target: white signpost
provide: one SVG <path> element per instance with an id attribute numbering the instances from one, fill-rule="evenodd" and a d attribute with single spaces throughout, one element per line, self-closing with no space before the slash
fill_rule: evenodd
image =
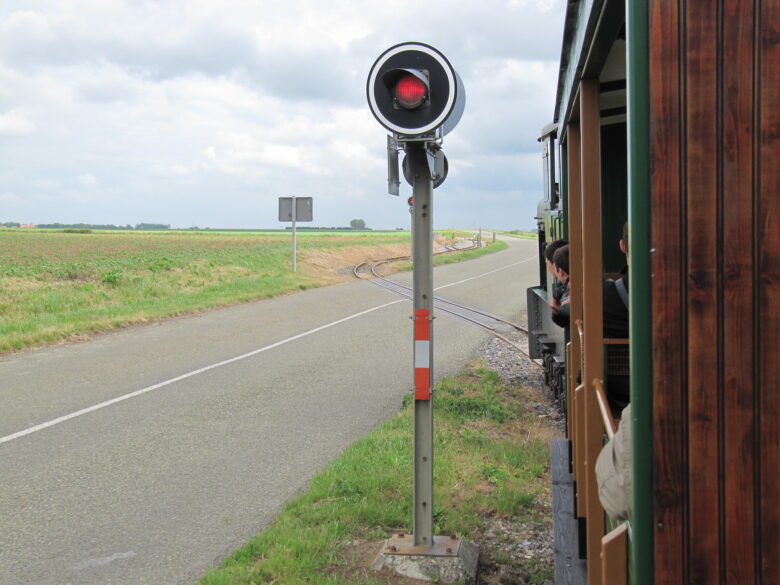
<path id="1" fill-rule="evenodd" d="M 297 251 L 296 221 L 309 222 L 313 221 L 313 197 L 294 197 L 279 197 L 279 221 L 283 222 L 288 221 L 292 221 L 292 269 L 295 273 L 297 269 L 296 259 Z"/>

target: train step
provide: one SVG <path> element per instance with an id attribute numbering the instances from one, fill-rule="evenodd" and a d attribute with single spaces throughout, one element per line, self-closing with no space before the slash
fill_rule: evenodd
<path id="1" fill-rule="evenodd" d="M 578 549 L 578 523 L 574 513 L 574 487 L 573 480 L 570 470 L 570 451 L 568 439 L 562 438 L 552 439 L 550 450 L 550 456 L 552 481 L 553 513 L 554 580 L 556 585 L 587 585 L 586 561 L 579 558 Z"/>

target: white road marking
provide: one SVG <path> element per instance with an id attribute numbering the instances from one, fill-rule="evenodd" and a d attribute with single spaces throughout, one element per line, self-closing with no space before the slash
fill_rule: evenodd
<path id="1" fill-rule="evenodd" d="M 241 355 L 206 366 L 156 384 L 92 406 L 52 420 L 31 427 L 13 434 L 0 438 L 0 444 L 8 442 L 84 415 L 167 386 L 172 384 L 259 354 L 334 326 L 377 310 L 399 303 L 407 301 L 407 299 L 399 299 L 346 317 L 277 342 Z"/>
<path id="2" fill-rule="evenodd" d="M 435 288 L 433 289 L 436 291 L 453 286 L 457 285 L 489 275 L 522 264 L 531 260 L 538 259 L 535 255 L 524 260 L 507 265 L 500 268 L 496 269 L 465 279 Z"/>
<path id="3" fill-rule="evenodd" d="M 94 559 L 88 560 L 73 567 L 71 567 L 71 570 L 81 571 L 92 568 L 105 566 L 117 560 L 128 559 L 138 555 L 133 551 L 129 551 L 124 553 L 118 553 L 106 558 Z"/>
<path id="4" fill-rule="evenodd" d="M 48 421 L 0 438 L 0 444 L 6 443 L 113 405 L 134 398 L 206 372 L 240 361 L 329 328 L 353 319 L 398 303 L 410 301 L 408 299 L 401 299 L 383 304 L 343 318 L 241 355 L 206 366 L 150 386 Z M 434 290 L 438 290 L 471 281 L 518 265 L 536 258 L 536 256 L 456 282 L 441 286 Z"/>

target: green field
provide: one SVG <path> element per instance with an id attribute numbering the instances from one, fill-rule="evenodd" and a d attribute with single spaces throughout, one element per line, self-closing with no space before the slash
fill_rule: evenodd
<path id="1" fill-rule="evenodd" d="M 156 232 L 0 229 L 0 353 L 67 340 L 85 339 L 96 332 L 181 314 L 274 296 L 349 279 L 349 267 L 361 261 L 408 253 L 410 237 L 408 232 L 304 232 L 298 234 L 298 272 L 291 271 L 291 234 L 276 232 Z"/>

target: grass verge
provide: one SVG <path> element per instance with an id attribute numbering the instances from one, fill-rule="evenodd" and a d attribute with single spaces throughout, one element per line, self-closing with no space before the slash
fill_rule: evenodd
<path id="1" fill-rule="evenodd" d="M 287 504 L 274 523 L 223 562 L 222 566 L 206 575 L 199 585 L 240 585 L 282 583 L 289 585 L 345 585 L 400 584 L 409 582 L 398 576 L 372 572 L 367 565 L 383 540 L 396 530 L 410 531 L 412 512 L 412 410 L 409 397 L 400 413 L 353 445 L 312 480 L 306 493 Z M 453 534 L 480 543 L 486 525 L 496 520 L 526 523 L 549 523 L 549 492 L 547 444 L 553 432 L 524 408 L 526 397 L 521 389 L 506 386 L 495 372 L 472 363 L 461 375 L 443 381 L 435 391 L 436 424 L 435 445 L 434 516 L 436 534 Z M 531 559 L 523 569 L 529 583 L 543 583 L 551 578 L 551 566 Z M 516 561 L 483 549 L 490 563 L 498 564 Z"/>
<path id="2" fill-rule="evenodd" d="M 438 254 L 434 256 L 434 266 L 451 264 L 461 262 L 479 257 L 488 254 L 494 253 L 508 248 L 508 244 L 500 240 L 484 244 L 481 248 L 475 249 L 468 249 L 452 253 L 448 253 Z M 412 270 L 412 263 L 408 260 L 403 260 L 384 266 L 385 273 L 395 271 L 407 271 Z"/>
<path id="3" fill-rule="evenodd" d="M 508 248 L 508 244 L 498 239 L 496 242 L 486 243 L 482 248 L 465 250 L 454 253 L 443 254 L 435 256 L 434 265 L 441 265 L 455 263 L 475 258 L 484 255 L 500 251 Z"/>
<path id="4" fill-rule="evenodd" d="M 202 310 L 270 297 L 354 278 L 349 267 L 366 260 L 408 254 L 410 238 L 409 232 L 343 234 L 339 233 L 301 233 L 298 238 L 298 272 L 291 271 L 291 235 L 286 233 L 142 232 L 101 232 L 85 230 L 20 230 L 0 229 L 0 353 L 69 340 L 87 339 L 96 332 Z M 447 255 L 447 262 L 474 257 L 473 251 Z M 487 254 L 501 247 L 491 247 L 478 252 Z"/>

